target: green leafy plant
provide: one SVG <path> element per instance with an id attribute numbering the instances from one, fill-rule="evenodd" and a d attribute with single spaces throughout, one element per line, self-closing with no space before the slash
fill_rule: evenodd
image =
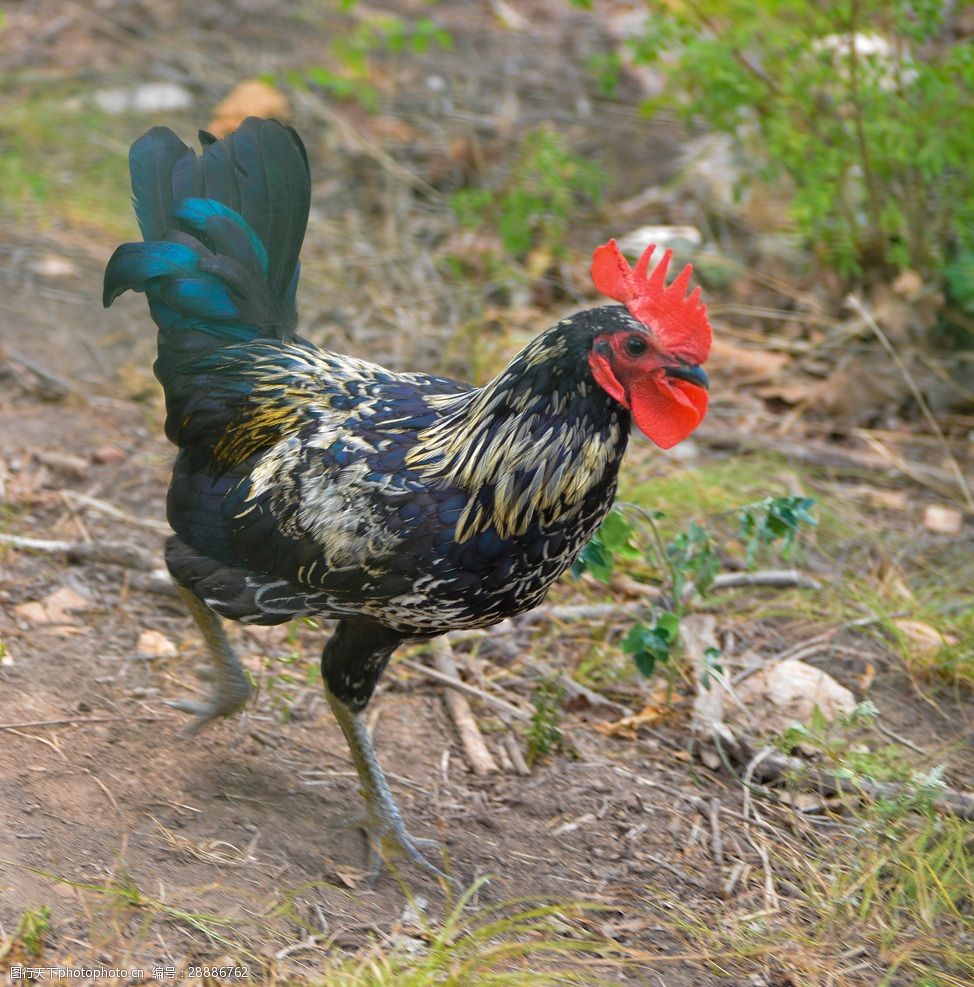
<path id="1" fill-rule="evenodd" d="M 445 49 L 452 46 L 452 35 L 430 18 L 405 19 L 392 15 L 376 15 L 364 19 L 348 32 L 334 35 L 327 46 L 327 63 L 289 72 L 286 77 L 289 83 L 300 88 L 311 86 L 324 90 L 337 99 L 357 102 L 370 112 L 375 112 L 379 105 L 378 91 L 373 84 L 376 55 L 424 54 L 433 48 Z M 343 10 L 351 10 L 356 3 L 342 3 Z"/>
<path id="2" fill-rule="evenodd" d="M 642 674 L 650 677 L 659 665 L 669 663 L 679 644 L 680 623 L 695 596 L 705 596 L 712 588 L 721 566 L 721 556 L 713 536 L 700 524 L 692 521 L 685 530 L 665 541 L 659 523 L 665 515 L 626 504 L 614 507 L 593 537 L 578 556 L 572 570 L 576 578 L 585 572 L 603 583 L 609 583 L 618 561 L 641 560 L 657 566 L 664 576 L 665 603 L 654 610 L 652 622 L 636 622 L 622 640 L 621 649 L 632 658 Z M 751 566 L 759 550 L 778 543 L 782 557 L 790 557 L 802 527 L 817 523 L 811 511 L 815 501 L 802 497 L 769 497 L 739 510 L 740 531 L 745 544 L 746 563 Z M 719 651 L 707 654 L 708 672 L 720 673 Z M 636 543 L 641 532 L 643 547 Z"/>
<path id="3" fill-rule="evenodd" d="M 51 930 L 51 908 L 45 905 L 23 911 L 13 938 L 6 944 L 0 944 L 0 961 L 13 952 L 14 947 L 19 945 L 29 958 L 34 959 L 40 958 L 43 950 L 45 937 Z"/>
<path id="4" fill-rule="evenodd" d="M 808 497 L 790 496 L 786 497 L 770 497 L 742 509 L 739 516 L 741 537 L 746 541 L 746 565 L 752 566 L 759 550 L 781 540 L 781 556 L 789 559 L 794 546 L 796 536 L 803 525 L 816 525 L 816 520 L 810 513 L 815 501 Z"/>
<path id="5" fill-rule="evenodd" d="M 853 274 L 870 267 L 911 266 L 925 273 L 937 268 L 952 247 L 970 250 L 974 244 L 974 172 L 964 164 L 974 158 L 974 48 L 951 31 L 951 4 L 905 0 L 854 0 L 833 4 L 811 4 L 795 0 L 687 0 L 675 3 L 650 0 L 644 30 L 631 42 L 634 61 L 659 67 L 665 79 L 664 93 L 646 104 L 646 112 L 674 111 L 733 137 L 764 166 L 760 178 L 789 180 L 792 221 L 841 273 Z"/>
<path id="6" fill-rule="evenodd" d="M 602 176 L 596 165 L 573 154 L 562 135 L 546 126 L 526 134 L 521 143 L 517 159 L 502 187 L 497 189 L 481 188 L 461 189 L 450 196 L 450 205 L 461 225 L 471 228 L 489 227 L 499 231 L 504 252 L 515 260 L 521 261 L 533 250 L 542 249 L 556 258 L 564 253 L 566 236 L 572 215 L 583 202 L 599 202 L 602 189 Z"/>
<path id="7" fill-rule="evenodd" d="M 294 707 L 301 689 L 315 686 L 318 675 L 318 663 L 302 655 L 298 642 L 298 632 L 302 621 L 292 621 L 289 626 L 286 640 L 289 649 L 286 653 L 269 657 L 266 664 L 267 672 L 263 685 L 272 707 L 277 710 L 286 723 L 294 717 Z M 309 618 L 302 618 L 303 622 L 317 629 L 317 624 Z"/>

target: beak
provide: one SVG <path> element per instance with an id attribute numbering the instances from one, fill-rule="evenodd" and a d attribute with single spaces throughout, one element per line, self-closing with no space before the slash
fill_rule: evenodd
<path id="1" fill-rule="evenodd" d="M 709 380 L 707 375 L 701 366 L 669 366 L 663 368 L 665 374 L 669 377 L 684 380 L 694 384 L 706 390 L 709 390 Z"/>

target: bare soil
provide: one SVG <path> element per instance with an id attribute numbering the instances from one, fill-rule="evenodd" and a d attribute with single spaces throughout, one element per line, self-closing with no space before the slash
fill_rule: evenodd
<path id="1" fill-rule="evenodd" d="M 0 546 L 0 639 L 9 649 L 0 684 L 0 941 L 30 907 L 53 907 L 44 962 L 98 961 L 121 967 L 245 961 L 254 977 L 313 975 L 326 951 L 400 942 L 410 926 L 403 889 L 389 873 L 367 887 L 363 836 L 345 823 L 361 802 L 343 738 L 306 672 L 323 643 L 323 632 L 232 633 L 261 691 L 246 714 L 189 739 L 179 733 L 185 719 L 164 703 L 202 690 L 192 669 L 205 655 L 191 622 L 173 597 L 146 587 L 146 572 L 107 563 L 68 564 L 60 554 Z M 443 705 L 441 689 L 421 676 L 392 668 L 373 703 L 376 746 L 413 833 L 442 840 L 446 863 L 463 886 L 489 874 L 475 905 L 523 898 L 601 903 L 606 910 L 573 920 L 575 931 L 600 936 L 628 951 L 628 963 L 602 972 L 609 982 L 679 985 L 791 985 L 787 954 L 756 956 L 746 974 L 733 973 L 658 917 L 674 901 L 704 917 L 766 912 L 766 858 L 740 833 L 741 789 L 724 771 L 710 771 L 689 758 L 686 709 L 630 740 L 593 729 L 605 712 L 577 707 L 565 713 L 568 751 L 540 759 L 527 777 L 505 772 L 479 779 L 469 769 Z M 0 465 L 11 505 L 3 531 L 33 538 L 129 543 L 160 561 L 170 449 L 161 434 L 160 398 L 151 375 L 153 333 L 140 301 L 101 310 L 101 275 L 112 241 L 75 227 L 38 229 L 27 222 L 0 249 Z M 168 3 L 103 4 L 98 16 L 79 10 L 39 41 L 17 22 L 24 56 L 50 74 L 84 65 L 98 82 L 130 78 L 146 53 L 156 74 L 184 75 L 208 105 L 242 74 L 280 64 L 313 46 L 296 20 L 273 17 L 262 4 Z M 584 80 L 580 65 L 598 39 L 591 21 L 562 4 L 520 4 L 541 35 L 501 30 L 488 10 L 461 3 L 437 7 L 458 43 L 440 66 L 490 104 L 517 90 L 517 119 L 576 113 Z M 929 700 L 876 642 L 843 636 L 830 671 L 860 697 L 869 668 L 882 670 L 868 694 L 882 704 L 887 725 L 918 745 L 948 743 L 955 778 L 971 778 L 968 747 L 974 716 L 961 694 Z M 649 133 L 634 113 L 580 138 L 579 149 L 613 160 L 614 197 L 638 193 L 625 175 L 655 153 L 655 181 L 665 178 L 677 153 L 676 134 L 664 125 Z M 432 125 L 422 75 L 397 78 L 399 114 L 416 128 L 417 169 L 427 175 L 452 135 Z M 334 204 L 385 196 L 382 185 L 361 187 L 376 158 L 347 155 L 314 165 Z M 818 632 L 814 623 L 769 622 L 750 630 L 749 646 L 781 652 Z M 25 617 L 21 604 L 48 600 L 60 588 L 81 595 L 76 609 L 45 623 Z M 399 875 L 434 920 L 444 909 L 443 895 L 424 876 L 405 867 Z M 421 366 L 435 340 L 378 343 L 394 362 Z M 798 843 L 811 825 L 782 806 L 762 810 Z M 137 642 L 150 629 L 176 644 L 175 654 L 139 655 Z M 841 983 L 876 983 L 883 964 L 872 954 Z M 273 657 L 292 654 L 297 683 L 281 684 Z M 328 321 L 320 287 L 309 287 L 313 321 Z M 53 22 L 52 5 L 25 5 L 35 24 Z M 721 807 L 723 850 L 716 848 L 712 805 Z M 326 228 L 333 218 L 316 189 L 318 219 Z M 53 255 L 71 266 L 52 274 L 42 263 Z M 345 344 L 376 356 L 368 336 Z M 649 684 L 631 693 L 633 707 L 649 698 Z M 535 656 L 560 661 L 565 644 Z M 311 248 L 323 248 L 312 217 Z M 297 120 L 316 135 L 320 120 Z M 720 412 L 728 422 L 736 413 L 729 401 Z M 729 880 L 739 863 L 750 877 Z M 489 726 L 490 708 L 473 705 Z M 320 152 L 331 138 L 311 139 Z"/>

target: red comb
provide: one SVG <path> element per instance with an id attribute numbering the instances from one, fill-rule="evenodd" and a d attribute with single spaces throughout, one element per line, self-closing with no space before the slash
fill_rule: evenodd
<path id="1" fill-rule="evenodd" d="M 613 239 L 594 250 L 591 268 L 592 282 L 600 292 L 626 305 L 632 315 L 653 331 L 666 352 L 697 366 L 706 360 L 712 342 L 712 332 L 706 313 L 706 307 L 700 300 L 700 287 L 686 295 L 692 273 L 692 266 L 688 264 L 668 286 L 665 279 L 673 251 L 668 248 L 659 263 L 649 273 L 649 262 L 656 248 L 655 244 L 649 245 L 632 269 Z"/>

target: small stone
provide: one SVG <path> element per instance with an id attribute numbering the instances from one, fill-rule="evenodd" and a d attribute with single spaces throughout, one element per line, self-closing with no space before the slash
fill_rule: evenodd
<path id="1" fill-rule="evenodd" d="M 94 102 L 103 112 L 115 115 L 127 112 L 137 112 L 150 114 L 185 109 L 193 105 L 193 95 L 184 87 L 175 83 L 165 82 L 148 83 L 131 88 L 115 88 L 98 90 L 93 95 Z"/>
<path id="2" fill-rule="evenodd" d="M 39 276 L 54 279 L 78 276 L 78 268 L 72 261 L 59 255 L 48 253 L 30 262 L 28 266 L 31 271 Z"/>
<path id="3" fill-rule="evenodd" d="M 963 526 L 963 515 L 958 509 L 936 505 L 928 505 L 924 512 L 922 525 L 929 531 L 940 534 L 958 534 Z"/>
<path id="4" fill-rule="evenodd" d="M 32 601 L 21 604 L 13 608 L 14 613 L 20 618 L 36 624 L 57 625 L 72 624 L 77 623 L 70 613 L 90 609 L 92 601 L 66 586 L 53 592 L 40 601 Z"/>
<path id="5" fill-rule="evenodd" d="M 897 618 L 892 622 L 898 631 L 903 635 L 911 650 L 917 657 L 925 658 L 934 657 L 946 646 L 956 644 L 958 639 L 950 635 L 944 635 L 932 626 L 921 621 L 905 618 Z"/>
<path id="6" fill-rule="evenodd" d="M 122 463 L 128 458 L 127 453 L 118 447 L 110 444 L 106 444 L 98 447 L 91 456 L 95 463 L 102 465 L 112 465 Z"/>
<path id="7" fill-rule="evenodd" d="M 147 659 L 152 659 L 174 657 L 177 653 L 177 649 L 174 643 L 160 632 L 152 630 L 144 630 L 140 635 L 137 642 L 136 651 L 139 657 Z"/>

